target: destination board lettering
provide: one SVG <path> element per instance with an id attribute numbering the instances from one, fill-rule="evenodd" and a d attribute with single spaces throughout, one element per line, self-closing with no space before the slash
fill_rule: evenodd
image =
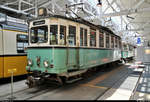
<path id="1" fill-rule="evenodd" d="M 38 25 L 45 24 L 45 20 L 43 20 L 39 21 L 33 22 L 33 25 Z"/>

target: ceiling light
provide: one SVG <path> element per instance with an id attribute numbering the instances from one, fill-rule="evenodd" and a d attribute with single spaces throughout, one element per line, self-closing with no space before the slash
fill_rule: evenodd
<path id="1" fill-rule="evenodd" d="M 101 7 L 102 5 L 102 4 L 101 0 L 98 0 L 98 2 L 97 6 Z"/>

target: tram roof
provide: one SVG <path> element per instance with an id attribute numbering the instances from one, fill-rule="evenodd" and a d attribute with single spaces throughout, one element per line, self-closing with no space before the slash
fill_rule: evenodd
<path id="1" fill-rule="evenodd" d="M 0 25 L 2 25 L 3 29 L 10 30 L 19 31 L 23 32 L 27 32 L 28 30 L 28 26 L 25 24 L 18 23 L 9 21 L 5 22 L 0 22 Z"/>
<path id="2" fill-rule="evenodd" d="M 59 15 L 48 15 L 46 16 L 39 17 L 32 19 L 28 20 L 29 22 L 35 20 L 43 19 L 52 17 L 66 19 L 72 21 L 81 23 L 89 26 L 92 27 L 96 28 L 101 29 L 108 32 L 109 33 L 114 35 L 120 38 L 121 38 L 121 37 L 115 34 L 113 33 L 115 32 L 113 32 L 108 28 L 104 26 L 100 25 L 96 25 L 89 22 L 81 18 L 71 18 Z"/>

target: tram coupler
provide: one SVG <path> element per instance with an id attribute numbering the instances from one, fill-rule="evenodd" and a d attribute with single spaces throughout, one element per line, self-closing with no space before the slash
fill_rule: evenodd
<path id="1" fill-rule="evenodd" d="M 28 86 L 30 88 L 34 87 L 41 84 L 42 82 L 41 78 L 39 77 L 28 76 L 27 81 L 25 82 Z"/>

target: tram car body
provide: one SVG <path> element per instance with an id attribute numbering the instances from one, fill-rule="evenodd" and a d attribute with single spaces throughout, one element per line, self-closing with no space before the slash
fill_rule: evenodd
<path id="1" fill-rule="evenodd" d="M 28 64 L 26 67 L 27 72 L 32 72 L 32 73 L 27 80 L 27 84 L 30 85 L 34 82 L 36 82 L 32 80 L 45 78 L 52 79 L 57 79 L 60 81 L 61 77 L 67 79 L 71 77 L 80 75 L 93 67 L 113 62 L 118 61 L 121 59 L 121 38 L 113 33 L 112 31 L 105 27 L 101 26 L 97 26 L 90 23 L 86 21 L 78 20 L 61 16 L 57 15 L 53 15 L 55 16 L 50 16 L 34 19 L 30 21 L 29 22 L 29 45 L 27 49 L 27 52 Z"/>
<path id="2" fill-rule="evenodd" d="M 121 54 L 122 58 L 124 61 L 128 60 L 132 60 L 135 56 L 135 46 L 128 43 L 123 42 L 122 45 L 122 49 Z"/>
<path id="3" fill-rule="evenodd" d="M 9 21 L 5 22 L 1 22 L 0 25 L 0 78 L 6 78 L 11 76 L 11 72 L 13 71 L 13 75 L 15 76 L 27 74 L 27 72 L 25 68 L 27 64 L 27 56 L 24 51 L 24 48 L 27 47 L 28 43 L 28 37 L 27 33 L 28 29 L 27 25 L 17 23 L 13 22 L 8 22 Z"/>

